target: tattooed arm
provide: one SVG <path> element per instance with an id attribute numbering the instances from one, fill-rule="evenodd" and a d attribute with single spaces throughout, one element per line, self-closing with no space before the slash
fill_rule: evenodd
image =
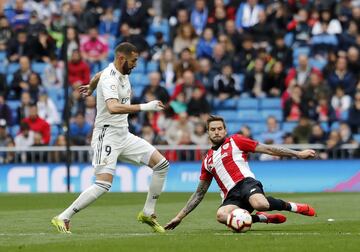
<path id="1" fill-rule="evenodd" d="M 259 153 L 263 153 L 275 156 L 286 157 L 295 157 L 301 159 L 314 158 L 316 154 L 315 150 L 307 149 L 302 151 L 298 151 L 290 149 L 285 147 L 262 144 L 259 143 L 255 148 L 255 152 Z"/>
<path id="2" fill-rule="evenodd" d="M 208 180 L 200 180 L 197 190 L 192 195 L 185 206 L 170 222 L 166 224 L 165 229 L 170 230 L 168 229 L 173 229 L 177 226 L 179 225 L 183 218 L 184 218 L 193 210 L 197 207 L 204 197 L 211 183 L 211 180 L 207 181 Z"/>

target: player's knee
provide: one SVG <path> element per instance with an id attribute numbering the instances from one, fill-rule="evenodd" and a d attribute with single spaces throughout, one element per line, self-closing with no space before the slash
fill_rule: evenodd
<path id="1" fill-rule="evenodd" d="M 95 185 L 97 185 L 101 191 L 99 191 L 99 193 L 95 195 L 93 195 L 97 198 L 103 194 L 104 193 L 108 192 L 110 190 L 112 183 L 107 181 L 96 180 L 95 183 Z"/>
<path id="2" fill-rule="evenodd" d="M 170 165 L 168 159 L 167 161 L 164 157 L 161 161 L 152 168 L 154 172 L 155 172 L 161 175 L 166 176 L 167 173 Z"/>
<path id="3" fill-rule="evenodd" d="M 223 211 L 218 211 L 216 215 L 216 218 L 219 223 L 226 224 L 227 219 L 227 215 L 229 215 Z"/>
<path id="4" fill-rule="evenodd" d="M 270 206 L 268 201 L 266 200 L 254 200 L 251 204 L 253 208 L 259 211 L 263 211 L 268 210 Z"/>

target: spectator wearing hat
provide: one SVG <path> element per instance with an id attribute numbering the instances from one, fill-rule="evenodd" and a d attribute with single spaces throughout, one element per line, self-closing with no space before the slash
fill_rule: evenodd
<path id="1" fill-rule="evenodd" d="M 41 144 L 48 145 L 50 140 L 50 126 L 44 119 L 39 117 L 38 113 L 37 104 L 35 103 L 31 103 L 29 109 L 29 116 L 23 119 L 22 122 L 27 123 L 32 131 L 41 135 Z"/>

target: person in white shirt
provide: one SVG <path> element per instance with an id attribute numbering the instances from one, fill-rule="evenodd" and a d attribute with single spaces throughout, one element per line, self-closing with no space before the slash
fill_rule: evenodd
<path id="1" fill-rule="evenodd" d="M 160 195 L 169 166 L 169 162 L 149 143 L 143 139 L 131 134 L 128 129 L 128 114 L 143 111 L 159 111 L 165 109 L 161 101 L 156 100 L 143 104 L 130 104 L 131 90 L 131 86 L 129 80 L 129 75 L 136 64 L 139 54 L 136 47 L 130 43 L 125 42 L 118 45 L 115 50 L 115 57 L 114 62 L 109 64 L 109 66 L 99 73 L 91 80 L 90 85 L 83 86 L 79 91 L 84 95 L 91 95 L 97 86 L 97 111 L 91 145 L 94 151 L 93 164 L 96 178 L 95 183 L 83 192 L 80 195 L 69 207 L 59 215 L 52 218 L 52 224 L 62 233 L 71 233 L 69 226 L 70 218 L 76 213 L 85 208 L 110 189 L 112 183 L 118 157 L 122 161 L 140 165 L 147 165 L 153 170 L 153 174 L 144 208 L 138 215 L 137 219 L 141 222 L 150 225 L 155 232 L 161 233 L 165 232 L 164 228 L 157 222 L 154 212 L 156 202 Z"/>

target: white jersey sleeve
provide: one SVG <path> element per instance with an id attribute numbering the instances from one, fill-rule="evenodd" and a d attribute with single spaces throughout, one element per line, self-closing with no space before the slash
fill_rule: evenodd
<path id="1" fill-rule="evenodd" d="M 119 88 L 118 81 L 113 77 L 112 77 L 108 76 L 110 77 L 106 77 L 102 80 L 102 84 L 101 86 L 104 99 L 105 103 L 108 99 L 119 99 L 118 88 Z"/>

